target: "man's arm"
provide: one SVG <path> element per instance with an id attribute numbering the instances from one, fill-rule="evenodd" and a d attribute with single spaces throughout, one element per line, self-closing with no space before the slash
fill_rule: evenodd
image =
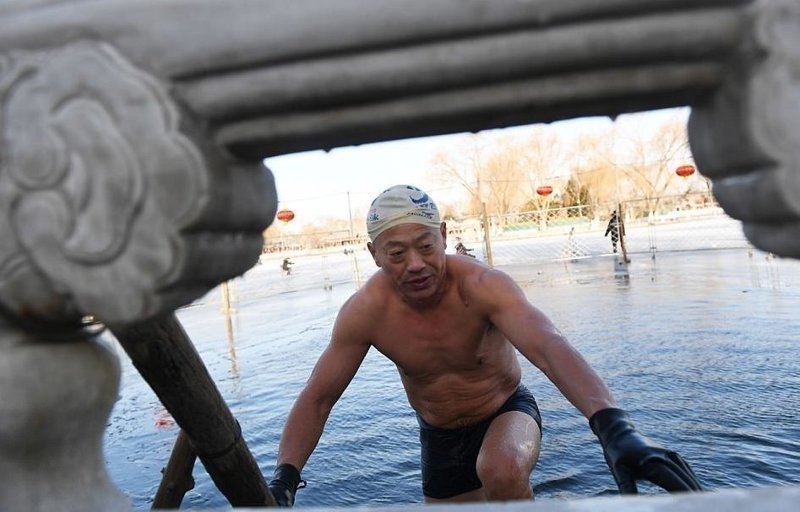
<path id="1" fill-rule="evenodd" d="M 358 347 L 332 341 L 320 357 L 305 387 L 298 396 L 290 411 L 282 433 L 278 454 L 278 463 L 289 463 L 301 470 L 319 441 L 326 421 L 334 405 L 346 388 L 366 355 L 369 346 Z"/>
<path id="2" fill-rule="evenodd" d="M 280 505 L 291 506 L 294 500 L 294 494 L 300 482 L 299 474 L 318 443 L 331 410 L 351 381 L 369 350 L 370 343 L 362 334 L 363 313 L 354 308 L 351 300 L 341 308 L 334 326 L 330 343 L 318 360 L 304 388 L 299 395 L 291 409 L 283 429 L 278 452 L 275 478 L 269 483 L 273 494 Z"/>
<path id="3" fill-rule="evenodd" d="M 702 490 L 700 484 L 690 467 L 679 454 L 663 447 L 637 432 L 628 414 L 618 407 L 607 385 L 555 327 L 546 315 L 529 303 L 523 292 L 509 276 L 495 271 L 488 271 L 479 279 L 484 282 L 477 289 L 483 290 L 482 303 L 487 305 L 490 320 L 504 333 L 509 340 L 531 363 L 540 368 L 566 398 L 588 418 L 590 426 L 600 441 L 606 461 L 621 493 L 629 494 L 637 492 L 636 480 L 647 480 L 671 492 Z"/>
<path id="4" fill-rule="evenodd" d="M 495 271 L 489 271 L 482 276 L 480 288 L 488 294 L 484 301 L 491 306 L 489 319 L 525 357 L 548 377 L 565 397 L 587 418 L 603 408 L 616 407 L 615 399 L 606 384 L 581 355 L 558 330 L 548 317 L 528 301 L 523 292 L 510 277 L 503 273 Z"/>

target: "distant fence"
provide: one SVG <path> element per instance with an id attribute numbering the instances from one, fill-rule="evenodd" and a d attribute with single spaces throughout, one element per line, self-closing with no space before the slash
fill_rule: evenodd
<path id="1" fill-rule="evenodd" d="M 454 231 L 464 243 L 475 247 L 475 254 L 494 266 L 577 259 L 610 255 L 614 253 L 613 233 L 605 234 L 613 211 L 621 211 L 619 230 L 620 234 L 619 251 L 623 243 L 628 255 L 648 253 L 749 247 L 739 222 L 727 216 L 709 194 L 702 193 L 622 202 L 615 204 L 548 209 L 497 216 L 489 216 L 487 221 L 476 218 L 456 224 Z"/>
<path id="2" fill-rule="evenodd" d="M 611 212 L 620 208 L 624 230 L 623 240 L 629 257 L 645 254 L 655 255 L 664 252 L 751 248 L 743 234 L 740 222 L 730 218 L 706 193 L 602 205 L 547 209 L 496 216 L 487 216 L 487 221 L 477 218 L 448 223 L 448 253 L 455 253 L 456 236 L 481 260 L 514 273 L 517 269 L 555 262 L 567 262 L 590 258 L 612 257 L 613 253 L 611 234 L 605 235 Z M 271 245 L 272 250 L 264 252 L 259 263 L 242 278 L 229 281 L 226 293 L 219 288 L 211 291 L 200 302 L 218 302 L 223 309 L 224 300 L 236 304 L 304 290 L 325 290 L 344 285 L 356 289 L 378 269 L 366 249 L 366 238 L 363 234 L 352 238 L 341 232 L 298 236 L 287 236 L 283 243 Z M 289 274 L 282 269 L 282 261 L 288 257 L 293 264 Z M 487 239 L 491 254 L 491 263 L 487 250 Z"/>

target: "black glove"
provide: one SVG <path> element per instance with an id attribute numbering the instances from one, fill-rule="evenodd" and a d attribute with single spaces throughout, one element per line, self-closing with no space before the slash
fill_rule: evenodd
<path id="1" fill-rule="evenodd" d="M 269 483 L 268 487 L 276 502 L 281 507 L 292 507 L 295 500 L 295 495 L 298 488 L 305 487 L 306 482 L 301 480 L 299 470 L 294 466 L 285 462 L 276 467 L 273 479 Z"/>
<path id="2" fill-rule="evenodd" d="M 590 427 L 599 439 L 604 451 L 604 456 L 617 484 L 621 494 L 637 494 L 636 480 L 642 479 L 647 480 L 670 492 L 695 491 L 702 490 L 700 484 L 692 470 L 679 454 L 664 448 L 636 431 L 627 412 L 613 407 L 596 412 L 589 420 Z"/>

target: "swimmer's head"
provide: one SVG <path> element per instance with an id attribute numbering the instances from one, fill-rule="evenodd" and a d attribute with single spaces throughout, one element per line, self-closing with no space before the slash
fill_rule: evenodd
<path id="1" fill-rule="evenodd" d="M 436 228 L 440 228 L 441 222 L 439 212 L 436 205 L 427 193 L 416 187 L 409 185 L 396 185 L 384 191 L 373 200 L 366 219 L 367 228 L 370 240 L 374 242 L 377 237 L 386 230 L 399 224 L 414 223 Z"/>

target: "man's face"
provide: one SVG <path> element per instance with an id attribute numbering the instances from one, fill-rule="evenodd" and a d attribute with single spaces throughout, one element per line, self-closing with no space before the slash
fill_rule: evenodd
<path id="1" fill-rule="evenodd" d="M 389 274 L 400 294 L 409 302 L 424 302 L 435 297 L 445 284 L 445 265 L 446 231 L 444 223 L 437 229 L 418 224 L 409 223 L 395 226 L 380 234 L 374 242 L 367 244 L 377 266 Z"/>

